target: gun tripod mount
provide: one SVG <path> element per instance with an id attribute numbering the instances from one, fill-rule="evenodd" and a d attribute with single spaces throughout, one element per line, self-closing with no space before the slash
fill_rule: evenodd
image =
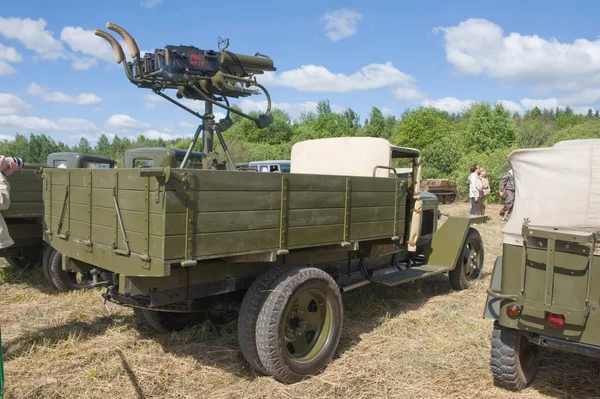
<path id="1" fill-rule="evenodd" d="M 128 62 L 121 46 L 117 40 L 107 32 L 97 29 L 93 33 L 109 42 L 113 49 L 116 62 L 124 66 L 125 73 L 130 82 L 140 88 L 147 88 L 202 120 L 194 135 L 181 167 L 187 168 L 190 155 L 201 132 L 203 132 L 202 150 L 206 155 L 213 152 L 213 135 L 215 131 L 226 154 L 229 168 L 235 170 L 222 133 L 233 124 L 230 114 L 234 113 L 255 122 L 256 126 L 260 129 L 267 127 L 274 121 L 271 112 L 271 99 L 267 89 L 256 81 L 255 75 L 276 71 L 273 61 L 267 56 L 257 53 L 253 56 L 233 53 L 227 50 L 230 41 L 219 36 L 219 51 L 201 49 L 191 46 L 178 46 L 168 45 L 163 49 L 157 49 L 152 53 L 141 54 L 136 41 L 124 28 L 110 22 L 105 26 L 120 35 L 125 43 L 133 62 Z M 230 106 L 228 98 L 239 98 L 257 95 L 262 92 L 267 97 L 267 110 L 256 118 Z M 177 89 L 176 98 L 205 101 L 205 111 L 202 115 L 162 92 L 167 89 Z M 226 117 L 215 123 L 213 104 L 227 111 Z"/>

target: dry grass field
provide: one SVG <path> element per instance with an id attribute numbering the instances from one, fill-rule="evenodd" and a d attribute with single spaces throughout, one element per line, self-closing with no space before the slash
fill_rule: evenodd
<path id="1" fill-rule="evenodd" d="M 484 240 L 486 254 L 485 271 L 481 281 L 472 290 L 453 292 L 445 275 L 394 288 L 369 286 L 344 295 L 345 317 L 342 339 L 334 360 L 322 374 L 294 385 L 284 385 L 268 377 L 256 375 L 247 365 L 237 346 L 234 324 L 217 328 L 206 324 L 180 333 L 157 335 L 140 327 L 133 318 L 131 310 L 108 304 L 102 305 L 100 291 L 55 294 L 45 282 L 40 270 L 25 272 L 8 268 L 0 268 L 0 324 L 3 336 L 7 398 L 337 398 L 521 398 L 600 398 L 600 362 L 574 355 L 545 354 L 533 385 L 525 391 L 514 393 L 494 387 L 488 363 L 492 322 L 481 317 L 494 259 L 501 253 L 501 223 L 496 215 L 499 207 L 492 205 L 489 210 L 494 220 L 478 227 Z M 442 205 L 443 211 L 451 214 L 468 213 L 468 204 Z"/>

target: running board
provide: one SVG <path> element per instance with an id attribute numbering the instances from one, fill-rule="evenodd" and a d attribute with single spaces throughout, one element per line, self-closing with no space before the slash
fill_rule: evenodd
<path id="1" fill-rule="evenodd" d="M 413 267 L 408 269 L 371 278 L 370 281 L 373 283 L 389 286 L 393 286 L 440 274 L 447 272 L 451 269 L 444 266 L 426 265 Z"/>

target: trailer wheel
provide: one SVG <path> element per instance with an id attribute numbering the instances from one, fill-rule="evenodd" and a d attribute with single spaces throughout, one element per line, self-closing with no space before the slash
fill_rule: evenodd
<path id="1" fill-rule="evenodd" d="M 42 270 L 45 277 L 48 282 L 52 285 L 54 285 L 54 283 L 51 278 L 50 275 L 50 267 L 51 257 L 53 254 L 53 250 L 54 250 L 51 246 L 47 245 L 44 250 L 42 257 Z"/>
<path id="2" fill-rule="evenodd" d="M 517 331 L 499 325 L 497 321 L 494 324 L 491 351 L 491 359 L 490 364 L 495 384 L 504 388 L 514 391 L 522 390 L 528 386 L 536 373 L 540 357 L 540 348 L 537 346 L 528 342 L 527 338 Z"/>
<path id="3" fill-rule="evenodd" d="M 25 269 L 31 266 L 33 262 L 33 261 L 27 258 L 28 257 L 22 257 L 10 256 L 5 258 L 6 261 L 11 267 L 21 269 Z"/>
<path id="4" fill-rule="evenodd" d="M 449 276 L 452 288 L 456 290 L 463 290 L 472 286 L 475 281 L 479 279 L 484 263 L 484 251 L 483 242 L 478 231 L 473 228 L 469 228 L 467 236 L 464 242 L 463 250 L 454 269 L 449 272 Z"/>
<path id="5" fill-rule="evenodd" d="M 174 312 L 165 312 L 142 308 L 133 308 L 134 316 L 145 326 L 161 334 L 166 334 L 176 331 L 180 331 L 194 324 L 198 324 L 204 322 L 206 319 L 206 314 L 203 312 L 194 313 Z"/>
<path id="6" fill-rule="evenodd" d="M 331 276 L 319 269 L 306 267 L 289 269 L 274 282 L 270 292 L 260 312 L 256 328 L 256 343 L 261 362 L 267 372 L 281 382 L 290 383 L 297 382 L 307 376 L 317 374 L 330 362 L 339 342 L 343 320 L 343 307 L 339 288 Z"/>
<path id="7" fill-rule="evenodd" d="M 287 270 L 283 267 L 276 267 L 257 277 L 249 288 L 245 295 L 240 309 L 238 321 L 238 340 L 240 348 L 244 357 L 253 369 L 262 374 L 268 374 L 267 370 L 263 367 L 259 357 L 256 340 L 256 327 L 259 314 L 269 294 L 275 280 Z"/>
<path id="8" fill-rule="evenodd" d="M 91 278 L 86 278 L 82 279 L 78 278 L 77 273 L 69 272 L 62 269 L 62 254 L 53 248 L 49 256 L 48 269 L 48 273 L 51 280 L 56 289 L 63 292 L 65 291 L 87 289 L 92 288 L 92 282 Z"/>

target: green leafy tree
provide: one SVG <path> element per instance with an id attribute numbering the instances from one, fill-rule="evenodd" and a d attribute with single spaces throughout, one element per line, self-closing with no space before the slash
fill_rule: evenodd
<path id="1" fill-rule="evenodd" d="M 450 122 L 448 113 L 444 112 L 432 107 L 421 107 L 414 110 L 408 110 L 403 113 L 400 121 L 397 125 L 395 138 L 393 140 L 394 143 L 400 146 L 417 148 L 423 150 L 428 146 L 437 142 L 449 133 L 451 123 Z"/>

